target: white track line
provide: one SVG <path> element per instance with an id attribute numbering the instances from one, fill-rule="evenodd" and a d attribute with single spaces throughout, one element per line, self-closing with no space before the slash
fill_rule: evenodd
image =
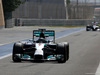
<path id="1" fill-rule="evenodd" d="M 84 75 L 94 75 L 96 73 L 87 73 Z"/>
<path id="2" fill-rule="evenodd" d="M 100 63 L 95 74 L 96 75 L 100 75 Z"/>
<path id="3" fill-rule="evenodd" d="M 12 55 L 11 53 L 4 56 L 1 56 L 0 59 L 3 59 Z"/>
<path id="4" fill-rule="evenodd" d="M 0 44 L 0 46 L 5 45 L 13 42 L 8 42 L 10 43 L 6 43 Z"/>
<path id="5" fill-rule="evenodd" d="M 4 45 L 5 44 L 0 44 L 0 46 Z"/>
<path id="6" fill-rule="evenodd" d="M 82 30 L 71 33 L 67 35 L 62 36 L 58 38 L 55 39 L 59 39 L 70 35 L 76 33 L 84 30 L 83 28 Z M 8 54 L 4 56 L 0 57 L 0 59 L 3 59 L 12 55 L 12 53 Z M 4 45 L 6 44 L 0 44 L 0 46 Z M 8 42 L 8 44 L 9 44 L 9 43 Z"/>

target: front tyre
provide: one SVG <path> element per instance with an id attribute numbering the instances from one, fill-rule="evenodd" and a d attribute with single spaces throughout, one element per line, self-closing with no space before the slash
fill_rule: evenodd
<path id="1" fill-rule="evenodd" d="M 60 44 L 58 44 L 57 49 L 57 55 L 58 57 L 57 56 L 58 63 L 65 63 L 69 58 L 69 43 L 66 44 L 64 43 Z"/>
<path id="2" fill-rule="evenodd" d="M 88 27 L 86 27 L 86 31 L 89 31 Z"/>
<path id="3" fill-rule="evenodd" d="M 15 43 L 13 47 L 12 58 L 13 61 L 16 62 L 21 62 L 21 57 L 23 49 L 22 48 L 22 44 L 20 43 Z"/>

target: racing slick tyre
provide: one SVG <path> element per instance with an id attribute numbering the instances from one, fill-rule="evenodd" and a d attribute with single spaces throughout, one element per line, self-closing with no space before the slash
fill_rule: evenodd
<path id="1" fill-rule="evenodd" d="M 21 56 L 23 49 L 22 48 L 22 44 L 20 43 L 15 43 L 13 47 L 13 50 L 12 54 L 13 52 L 12 56 L 12 60 L 15 62 L 21 62 Z"/>
<path id="2" fill-rule="evenodd" d="M 88 27 L 87 29 L 86 27 L 86 31 L 89 31 Z"/>
<path id="3" fill-rule="evenodd" d="M 60 43 L 62 44 L 58 44 L 57 47 L 57 53 L 58 59 L 57 57 L 58 63 L 65 63 L 69 58 L 69 43 L 65 44 L 66 43 Z"/>

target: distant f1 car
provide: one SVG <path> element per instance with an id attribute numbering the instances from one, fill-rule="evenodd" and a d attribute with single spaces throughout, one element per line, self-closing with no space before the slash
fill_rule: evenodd
<path id="1" fill-rule="evenodd" d="M 95 23 L 97 22 L 92 22 L 93 24 L 91 25 L 87 25 L 86 27 L 86 31 L 92 31 L 90 30 L 95 31 L 100 30 L 100 26 Z"/>
<path id="2" fill-rule="evenodd" d="M 20 42 L 22 41 L 14 43 L 12 55 L 12 60 L 15 62 L 21 62 L 23 60 L 27 60 L 40 61 L 51 60 L 55 60 L 59 62 L 57 63 L 65 63 L 69 58 L 69 44 L 68 42 L 56 43 L 55 42 L 55 31 L 53 30 L 40 29 L 38 30 L 33 30 L 33 40 L 24 42 Z M 48 37 L 49 39 L 49 40 L 47 39 Z"/>

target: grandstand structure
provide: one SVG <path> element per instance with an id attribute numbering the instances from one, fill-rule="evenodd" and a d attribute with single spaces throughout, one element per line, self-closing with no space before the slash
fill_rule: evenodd
<path id="1" fill-rule="evenodd" d="M 23 5 L 22 3 L 15 11 L 14 10 L 12 14 L 13 18 L 27 18 L 42 19 L 66 19 L 67 17 L 67 11 L 66 2 L 65 4 L 66 0 L 20 0 L 23 1 Z"/>

